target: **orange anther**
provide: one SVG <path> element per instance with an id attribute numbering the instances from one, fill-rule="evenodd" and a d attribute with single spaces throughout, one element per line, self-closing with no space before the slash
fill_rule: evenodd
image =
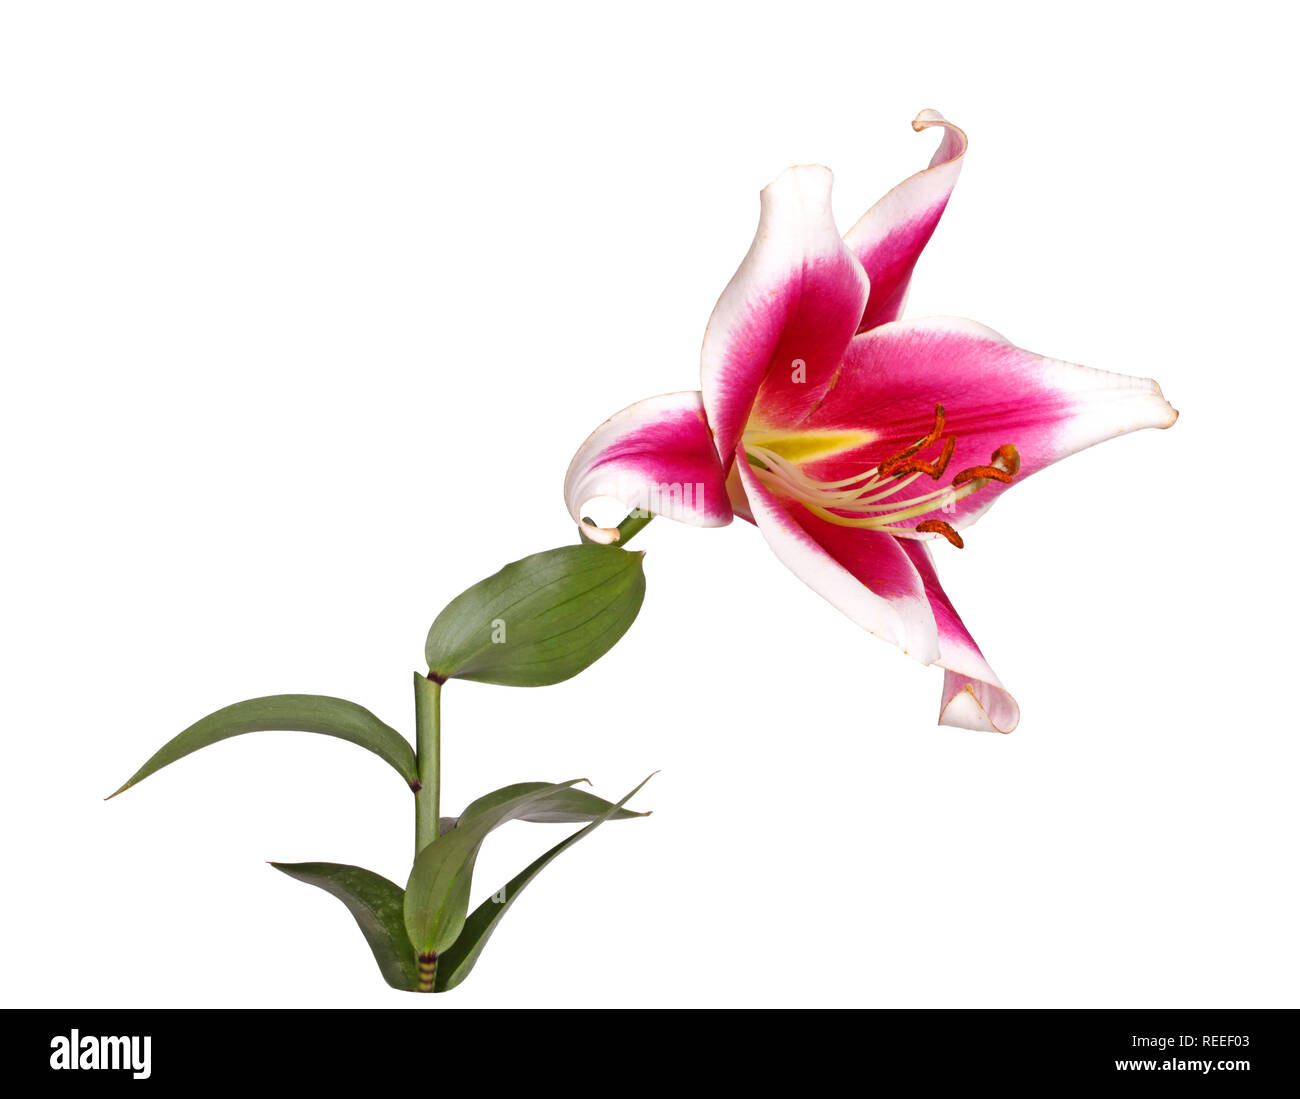
<path id="1" fill-rule="evenodd" d="M 1013 478 L 1012 474 L 995 466 L 983 465 L 969 468 L 958 472 L 954 477 L 951 483 L 953 487 L 958 487 L 970 481 L 978 479 L 993 480 L 1009 484 Z"/>
<path id="2" fill-rule="evenodd" d="M 994 451 L 991 457 L 992 464 L 1004 469 L 1013 477 L 1019 472 L 1021 461 L 1017 448 L 1010 444 L 1004 444 Z"/>
<path id="3" fill-rule="evenodd" d="M 932 478 L 936 480 L 943 474 L 952 458 L 955 449 L 956 441 L 954 437 L 945 438 L 940 458 L 934 463 L 924 463 L 921 471 L 926 473 Z"/>
<path id="4" fill-rule="evenodd" d="M 928 519 L 918 524 L 915 529 L 918 532 L 940 534 L 953 545 L 958 548 L 963 548 L 964 542 L 959 533 L 948 523 L 940 520 Z"/>
<path id="5" fill-rule="evenodd" d="M 923 473 L 936 480 L 943 474 L 952 457 L 955 447 L 955 439 L 949 436 L 944 442 L 944 447 L 938 459 L 934 462 L 929 462 L 918 456 L 893 460 L 888 469 L 881 471 L 887 474 L 901 475 L 914 472 Z"/>
<path id="6" fill-rule="evenodd" d="M 918 445 L 917 450 L 922 450 L 935 443 L 943 433 L 946 419 L 945 410 L 943 404 L 936 404 L 934 424 L 931 431 L 923 441 Z"/>
<path id="7" fill-rule="evenodd" d="M 911 465 L 910 459 L 921 451 L 937 442 L 945 427 L 945 411 L 942 404 L 936 404 L 935 409 L 935 419 L 930 433 L 922 440 L 909 446 L 881 462 L 878 467 L 879 473 L 884 476 L 916 471 Z M 921 472 L 928 472 L 928 469 L 922 469 Z M 938 474 L 931 474 L 937 478 Z"/>

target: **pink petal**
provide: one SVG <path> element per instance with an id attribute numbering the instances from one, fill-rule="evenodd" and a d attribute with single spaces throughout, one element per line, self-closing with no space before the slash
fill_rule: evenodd
<path id="1" fill-rule="evenodd" d="M 740 474 L 740 467 L 748 464 L 744 462 L 733 462 L 726 480 L 726 488 L 733 515 L 755 525 L 756 521 L 750 506 Z"/>
<path id="2" fill-rule="evenodd" d="M 895 538 L 888 535 L 831 524 L 815 516 L 795 502 L 769 492 L 740 453 L 734 468 L 738 471 L 754 520 L 778 558 L 808 585 L 863 628 L 892 643 L 924 664 L 934 662 L 939 652 L 935 621 L 919 574 Z"/>
<path id="3" fill-rule="evenodd" d="M 917 132 L 936 125 L 944 127 L 943 138 L 928 167 L 902 182 L 876 203 L 846 234 L 845 241 L 870 277 L 871 293 L 857 331 L 864 331 L 896 319 L 902 314 L 914 265 L 939 222 L 958 177 L 967 145 L 966 134 L 936 111 L 924 109 L 911 124 Z"/>
<path id="4" fill-rule="evenodd" d="M 700 392 L 690 391 L 648 398 L 618 413 L 598 428 L 575 454 L 565 478 L 565 501 L 574 520 L 580 522 L 583 506 L 597 496 L 613 497 L 631 509 L 642 509 L 696 526 L 714 527 L 728 524 L 732 518 L 720 463 L 706 424 Z M 598 541 L 613 541 L 609 529 L 586 527 L 588 535 Z"/>
<path id="5" fill-rule="evenodd" d="M 1022 462 L 1014 484 L 1059 459 L 1100 442 L 1145 427 L 1169 427 L 1178 417 L 1154 381 L 1100 371 L 1042 357 L 1014 346 L 993 331 L 970 321 L 953 318 L 928 318 L 890 323 L 860 335 L 852 341 L 836 384 L 803 426 L 809 429 L 872 431 L 870 442 L 803 467 L 810 476 L 829 482 L 867 470 L 927 435 L 934 421 L 936 403 L 945 406 L 945 434 L 955 439 L 955 451 L 944 475 L 937 482 L 923 476 L 896 496 L 898 501 L 948 485 L 959 470 L 989 463 L 994 451 L 1006 443 L 1015 446 Z M 957 529 L 974 522 L 1009 485 L 993 481 L 959 502 L 932 513 Z M 919 456 L 933 459 L 941 448 L 936 444 Z M 906 520 L 914 527 L 920 516 Z"/>
<path id="6" fill-rule="evenodd" d="M 937 626 L 939 645 L 937 663 L 945 668 L 945 675 L 939 723 L 956 727 L 1010 733 L 1019 722 L 1019 708 L 1013 697 L 1004 689 L 963 623 L 939 582 L 928 547 L 916 540 L 901 540 L 900 544 L 921 577 Z"/>
<path id="7" fill-rule="evenodd" d="M 724 470 L 728 467 L 761 388 L 767 416 L 781 423 L 793 422 L 817 401 L 834 374 L 865 306 L 868 290 L 866 275 L 838 235 L 830 207 L 831 172 L 820 166 L 791 167 L 762 191 L 760 223 L 751 249 L 719 299 L 706 330 L 700 363 L 704 403 Z"/>

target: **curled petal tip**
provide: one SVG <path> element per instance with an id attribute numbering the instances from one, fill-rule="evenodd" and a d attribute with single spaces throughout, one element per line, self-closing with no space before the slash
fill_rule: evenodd
<path id="1" fill-rule="evenodd" d="M 582 509 L 587 502 L 602 497 L 618 500 L 630 512 L 649 512 L 697 526 L 724 526 L 733 519 L 717 449 L 708 433 L 701 395 L 697 390 L 651 397 L 623 410 L 598 427 L 575 454 L 565 478 L 564 495 L 569 514 L 587 540 L 605 544 L 621 540 L 612 528 L 599 527 Z"/>
<path id="2" fill-rule="evenodd" d="M 910 123 L 917 134 L 935 127 L 943 134 L 926 167 L 910 176 L 877 202 L 850 230 L 844 240 L 869 277 L 871 295 L 858 327 L 859 333 L 899 319 L 902 312 L 915 263 L 938 224 L 959 175 L 967 144 L 965 132 L 934 109 L 922 110 Z"/>
<path id="3" fill-rule="evenodd" d="M 1020 722 L 1020 709 L 1008 693 L 996 687 L 982 699 L 972 684 L 968 683 L 942 705 L 938 725 L 1005 734 L 1013 732 Z"/>
<path id="4" fill-rule="evenodd" d="M 621 538 L 617 528 L 602 528 L 580 521 L 579 528 L 590 541 L 605 545 L 616 543 Z"/>

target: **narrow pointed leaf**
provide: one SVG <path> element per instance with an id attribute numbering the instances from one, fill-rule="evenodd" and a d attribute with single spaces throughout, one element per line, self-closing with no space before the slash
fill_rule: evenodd
<path id="1" fill-rule="evenodd" d="M 402 735 L 360 705 L 337 698 L 312 695 L 279 695 L 259 698 L 233 704 L 204 717 L 169 741 L 144 764 L 112 797 L 117 795 L 169 764 L 213 743 L 250 732 L 276 730 L 307 731 L 344 739 L 372 751 L 391 765 L 409 785 L 417 780 L 414 751 Z"/>
<path id="2" fill-rule="evenodd" d="M 317 886 L 341 900 L 352 914 L 364 936 L 387 983 L 394 988 L 405 991 L 415 991 L 418 984 L 418 961 L 407 936 L 403 919 L 403 891 L 398 885 L 379 875 L 356 866 L 320 862 L 291 864 L 270 863 L 278 870 L 298 880 Z"/>
<path id="3" fill-rule="evenodd" d="M 442 679 L 459 678 L 512 686 L 537 686 L 557 683 L 574 676 L 601 657 L 623 636 L 640 610 L 646 588 L 641 554 L 610 546 L 578 544 L 535 554 L 513 563 L 463 592 L 438 615 L 427 636 L 426 655 L 431 672 Z"/>
<path id="4" fill-rule="evenodd" d="M 481 811 L 500 801 L 524 794 L 550 788 L 552 792 L 531 811 L 516 818 L 527 822 L 548 823 L 573 823 L 590 821 L 601 817 L 614 804 L 586 791 L 568 785 L 557 789 L 551 784 L 536 782 L 515 784 L 489 794 L 468 806 L 458 820 L 471 820 Z M 618 808 L 608 819 L 629 819 L 650 814 Z"/>
<path id="5" fill-rule="evenodd" d="M 615 804 L 604 802 L 607 808 L 584 828 L 574 833 L 546 852 L 478 907 L 465 921 L 462 931 L 453 944 L 440 957 L 435 982 L 435 992 L 447 991 L 462 982 L 475 965 L 484 947 L 501 919 L 523 889 L 540 871 L 560 854 L 610 819 L 619 819 L 620 815 L 644 816 L 649 814 L 629 812 L 621 807 L 650 780 L 647 778 Z"/>
<path id="6" fill-rule="evenodd" d="M 491 831 L 510 820 L 519 818 L 544 805 L 548 796 L 579 781 L 575 779 L 563 784 L 520 784 L 528 789 L 507 787 L 477 800 L 461 815 L 455 828 L 424 848 L 417 857 L 407 884 L 405 898 L 405 925 L 412 944 L 419 953 L 441 953 L 454 942 L 461 929 L 467 912 L 474 864 L 482 842 Z"/>

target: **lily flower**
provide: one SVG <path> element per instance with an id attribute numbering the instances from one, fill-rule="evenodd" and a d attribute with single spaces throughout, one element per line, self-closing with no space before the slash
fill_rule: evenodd
<path id="1" fill-rule="evenodd" d="M 757 526 L 776 555 L 808 585 L 860 625 L 916 659 L 945 668 L 939 723 L 1009 733 L 1019 721 L 1019 707 L 997 678 L 939 582 L 927 542 L 940 537 L 960 549 L 964 532 L 1010 486 L 1077 451 L 1140 428 L 1171 426 L 1178 417 L 1155 382 L 1078 366 L 1022 350 L 979 323 L 951 317 L 900 319 L 915 263 L 943 213 L 967 150 L 967 136 L 937 112 L 926 110 L 912 124 L 916 131 L 939 127 L 943 138 L 928 167 L 892 189 L 841 238 L 831 214 L 831 172 L 822 166 L 791 167 L 762 191 L 759 226 L 753 244 L 713 311 L 703 341 L 700 390 L 651 397 L 610 418 L 578 449 L 565 480 L 566 504 L 589 538 L 610 543 L 619 533 L 583 522 L 582 507 L 598 496 L 701 527 L 725 526 L 737 515 Z"/>

